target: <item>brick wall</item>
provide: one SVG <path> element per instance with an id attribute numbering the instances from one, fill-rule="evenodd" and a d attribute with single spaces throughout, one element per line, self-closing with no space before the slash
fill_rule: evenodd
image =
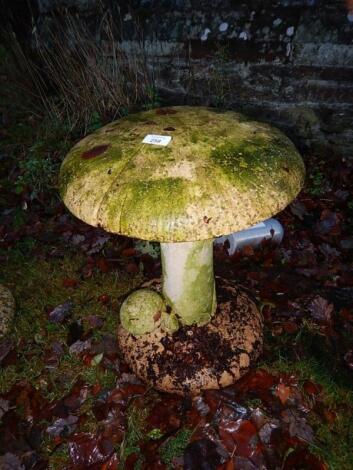
<path id="1" fill-rule="evenodd" d="M 260 119 L 274 123 L 290 135 L 301 148 L 311 147 L 318 152 L 333 152 L 353 157 L 353 14 L 344 0 L 244 0 L 133 0 L 129 2 L 120 0 L 111 4 L 120 31 L 119 36 L 125 48 L 130 51 L 136 39 L 136 25 L 145 42 L 151 66 L 155 66 L 160 95 L 169 103 L 209 104 L 241 110 Z M 89 21 L 100 22 L 96 0 L 37 0 L 38 24 L 43 24 L 56 8 L 66 6 L 69 10 L 77 12 Z"/>

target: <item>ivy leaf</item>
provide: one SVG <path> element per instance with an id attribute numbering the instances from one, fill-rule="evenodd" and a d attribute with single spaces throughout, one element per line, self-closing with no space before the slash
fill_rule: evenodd
<path id="1" fill-rule="evenodd" d="M 95 366 L 99 365 L 103 358 L 103 353 L 100 353 L 96 355 L 92 358 L 91 362 L 91 366 Z"/>

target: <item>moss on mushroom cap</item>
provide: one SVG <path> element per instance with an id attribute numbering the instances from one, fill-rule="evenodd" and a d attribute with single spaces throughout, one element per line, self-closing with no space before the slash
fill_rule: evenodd
<path id="1" fill-rule="evenodd" d="M 148 111 L 126 117 L 110 124 L 84 139 L 74 147 L 63 162 L 60 174 L 61 193 L 66 205 L 77 217 L 94 226 L 101 226 L 109 231 L 147 240 L 166 242 L 189 241 L 207 239 L 246 228 L 278 212 L 293 200 L 303 185 L 305 172 L 302 160 L 291 141 L 278 130 L 268 125 L 248 120 L 238 113 L 201 107 L 174 107 Z M 146 134 L 172 135 L 172 140 L 166 148 L 141 143 Z"/>
<path id="2" fill-rule="evenodd" d="M 134 335 L 140 335 L 151 332 L 160 325 L 162 313 L 165 309 L 166 305 L 162 297 L 157 292 L 147 289 L 140 289 L 129 295 L 122 304 L 120 312 L 120 318 L 122 326 L 128 331 Z"/>

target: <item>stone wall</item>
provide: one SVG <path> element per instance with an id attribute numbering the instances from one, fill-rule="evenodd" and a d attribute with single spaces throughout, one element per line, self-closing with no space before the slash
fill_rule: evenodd
<path id="1" fill-rule="evenodd" d="M 353 2 L 349 0 L 242 0 L 148 0 L 116 1 L 98 8 L 98 0 L 36 0 L 34 7 L 37 25 L 43 25 L 56 9 L 65 7 L 97 25 L 105 9 L 110 8 L 117 19 L 120 40 L 125 50 L 133 50 L 134 42 L 143 37 L 148 52 L 150 65 L 155 67 L 159 93 L 167 103 L 210 104 L 243 111 L 260 119 L 271 122 L 284 130 L 303 148 L 310 147 L 319 152 L 332 152 L 353 157 Z"/>

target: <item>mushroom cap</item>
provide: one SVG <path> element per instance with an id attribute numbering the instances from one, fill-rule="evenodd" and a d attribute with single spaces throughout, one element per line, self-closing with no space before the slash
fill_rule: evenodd
<path id="1" fill-rule="evenodd" d="M 305 173 L 304 163 L 292 142 L 279 130 L 266 124 L 250 120 L 242 115 L 231 111 L 221 111 L 213 108 L 181 106 L 147 111 L 127 116 L 104 127 L 83 139 L 68 154 L 61 167 L 59 182 L 62 197 L 66 205 L 73 214 L 90 225 L 102 227 L 108 231 L 142 239 L 163 242 L 176 242 L 208 239 L 244 229 L 277 213 L 293 200 L 303 185 Z M 166 147 L 141 143 L 147 133 L 172 136 L 171 141 Z"/>

